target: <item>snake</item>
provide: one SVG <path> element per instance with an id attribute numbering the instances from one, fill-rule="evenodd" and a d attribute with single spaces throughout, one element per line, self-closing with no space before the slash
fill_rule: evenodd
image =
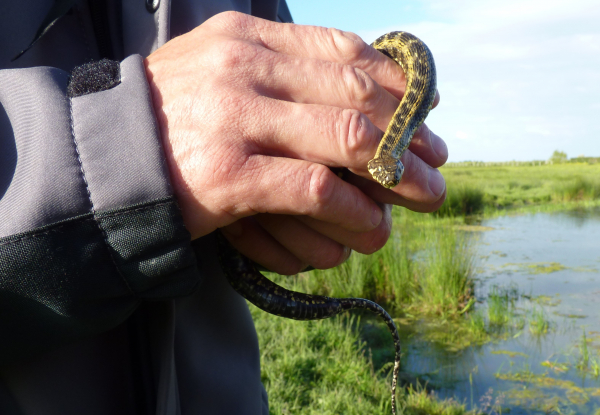
<path id="1" fill-rule="evenodd" d="M 368 163 L 367 168 L 374 180 L 386 188 L 392 188 L 400 182 L 405 169 L 400 158 L 409 145 L 413 136 L 428 115 L 436 95 L 436 72 L 433 57 L 428 47 L 414 35 L 401 31 L 386 33 L 373 42 L 371 46 L 396 62 L 402 67 L 406 78 L 406 89 L 400 103 L 383 135 L 373 159 Z M 338 298 L 308 294 L 288 290 L 276 284 L 261 274 L 254 263 L 235 249 L 220 232 L 217 232 L 219 262 L 228 282 L 234 290 L 251 303 L 266 312 L 286 318 L 298 320 L 315 320 L 328 318 L 353 309 L 366 309 L 381 317 L 392 335 L 395 349 L 395 358 L 392 374 L 391 397 L 391 406 L 392 414 L 396 415 L 396 391 L 401 355 L 400 336 L 393 320 L 383 307 L 368 299 L 356 298 Z"/>

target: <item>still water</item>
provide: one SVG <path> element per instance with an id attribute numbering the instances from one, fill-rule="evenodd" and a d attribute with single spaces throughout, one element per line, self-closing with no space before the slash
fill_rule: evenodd
<path id="1" fill-rule="evenodd" d="M 491 306 L 490 294 L 502 294 L 508 307 L 504 334 L 491 343 L 455 351 L 425 343 L 417 335 L 409 347 L 403 369 L 425 383 L 441 398 L 453 398 L 471 407 L 476 406 L 490 414 L 583 414 L 600 415 L 600 209 L 583 211 L 505 216 L 487 220 L 481 223 L 485 230 L 474 236 L 478 256 L 476 293 L 478 300 L 476 308 L 484 313 Z"/>

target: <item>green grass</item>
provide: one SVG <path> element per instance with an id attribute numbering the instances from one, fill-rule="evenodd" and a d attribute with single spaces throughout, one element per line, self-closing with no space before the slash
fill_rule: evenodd
<path id="1" fill-rule="evenodd" d="M 591 202 L 598 202 L 600 198 L 600 163 L 593 164 L 583 163 L 564 163 L 551 165 L 481 166 L 467 166 L 459 164 L 448 167 L 442 167 L 441 170 L 447 182 L 449 205 L 440 209 L 440 214 L 445 215 L 449 213 L 480 213 L 491 214 L 496 210 L 544 204 L 556 204 Z"/>
<path id="2" fill-rule="evenodd" d="M 252 307 L 262 353 L 263 381 L 268 390 L 272 414 L 344 414 L 389 413 L 390 364 L 393 360 L 393 345 L 390 334 L 382 323 L 365 313 L 361 313 L 363 323 L 358 325 L 344 317 L 315 322 L 298 322 L 275 317 Z M 269 274 L 268 277 L 285 287 L 297 291 L 340 297 L 362 297 L 377 301 L 397 316 L 412 317 L 422 316 L 441 317 L 454 321 L 455 325 L 445 331 L 447 336 L 457 336 L 454 342 L 468 338 L 469 324 L 457 324 L 457 320 L 473 303 L 473 247 L 469 234 L 455 229 L 456 220 L 414 213 L 399 209 L 394 212 L 395 221 L 393 243 L 388 243 L 381 251 L 369 256 L 354 253 L 347 262 L 332 270 L 316 270 L 289 277 Z M 405 414 L 466 414 L 465 407 L 454 401 L 441 401 L 421 389 L 400 389 L 399 406 Z M 452 338 L 439 339 L 441 343 L 452 343 Z M 441 332 L 438 328 L 430 331 L 438 337 Z"/>
<path id="3" fill-rule="evenodd" d="M 519 294 L 515 287 L 502 287 L 495 285 L 491 287 L 491 288 L 487 298 L 488 318 L 490 329 L 496 332 L 501 331 L 514 324 L 517 318 L 515 314 L 515 302 L 518 300 Z M 523 323 L 516 323 L 517 328 L 521 328 Z"/>
<path id="4" fill-rule="evenodd" d="M 455 228 L 457 221 L 453 218 L 437 218 L 432 215 L 418 214 L 397 208 L 394 212 L 394 233 L 389 243 L 378 252 L 368 256 L 355 253 L 343 264 L 331 270 L 316 270 L 293 277 L 269 276 L 283 285 L 293 282 L 299 284 L 299 291 L 337 297 L 355 297 L 368 298 L 396 311 L 422 315 L 437 315 L 446 317 L 463 313 L 472 301 L 473 293 L 472 281 L 474 253 L 472 242 L 472 236 Z"/>
<path id="5" fill-rule="evenodd" d="M 453 183 L 448 188 L 447 196 L 446 200 L 440 209 L 439 208 L 435 215 L 444 216 L 463 216 L 479 214 L 483 212 L 485 207 L 485 192 L 480 188 L 457 183 Z"/>
<path id="6" fill-rule="evenodd" d="M 575 367 L 583 374 L 588 374 L 595 378 L 600 377 L 600 344 L 596 343 L 600 340 L 600 335 L 596 334 L 589 339 L 584 330 L 578 346 L 579 351 L 579 355 L 575 364 Z"/>
<path id="7" fill-rule="evenodd" d="M 255 321 L 261 347 L 262 380 L 269 394 L 270 414 L 313 414 L 317 415 L 340 414 L 391 414 L 389 365 L 379 370 L 375 369 L 364 341 L 360 338 L 353 318 L 345 316 L 326 320 L 301 322 L 284 319 L 265 313 L 251 305 L 251 311 Z M 451 400 L 438 400 L 422 388 L 400 387 L 397 394 L 399 414 L 412 415 L 426 414 L 437 415 L 459 415 L 468 414 L 463 405 Z"/>
<path id="8" fill-rule="evenodd" d="M 474 255 L 471 236 L 462 232 L 457 231 L 449 226 L 439 226 L 435 232 L 430 229 L 427 233 L 427 247 L 425 253 L 425 261 L 421 263 L 420 271 L 418 301 L 418 310 L 430 314 L 445 316 L 457 313 L 461 314 L 473 304 L 473 269 Z"/>
<path id="9" fill-rule="evenodd" d="M 473 217 L 495 215 L 499 210 L 550 209 L 600 204 L 600 164 L 570 163 L 547 165 L 521 163 L 514 166 L 471 167 L 458 165 L 441 168 L 447 180 L 448 196 L 445 205 L 436 214 L 418 214 L 402 209 L 394 209 L 394 229 L 389 242 L 383 249 L 369 256 L 353 253 L 349 260 L 335 269 L 313 271 L 290 277 L 268 275 L 277 283 L 297 291 L 339 297 L 362 297 L 378 302 L 391 312 L 402 330 L 414 333 L 449 350 L 458 350 L 511 335 L 525 326 L 525 318 L 516 314 L 514 305 L 519 295 L 508 288 L 492 287 L 484 307 L 476 305 L 473 280 L 475 266 L 473 245 L 477 242 L 477 233 L 468 231 Z M 296 322 L 273 316 L 251 307 L 258 333 L 262 356 L 262 379 L 268 392 L 272 414 L 369 414 L 390 413 L 390 363 L 393 359 L 391 336 L 380 322 L 363 313 L 359 313 L 361 320 L 345 316 L 317 322 Z M 468 413 L 463 405 L 451 400 L 442 401 L 422 388 L 400 387 L 398 392 L 399 412 L 408 415 L 426 414 L 457 415 Z M 527 315 L 530 331 L 541 335 L 548 331 L 549 324 L 540 305 Z M 585 363 L 587 373 L 597 374 L 599 361 L 582 355 L 581 368 Z"/>
<path id="10" fill-rule="evenodd" d="M 542 307 L 535 306 L 532 310 L 529 322 L 529 330 L 532 334 L 537 335 L 542 335 L 547 333 L 550 327 L 550 324 L 548 320 Z"/>

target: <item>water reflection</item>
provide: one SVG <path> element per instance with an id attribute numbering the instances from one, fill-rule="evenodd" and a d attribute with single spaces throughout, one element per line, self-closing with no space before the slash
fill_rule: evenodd
<path id="1" fill-rule="evenodd" d="M 479 234 L 477 249 L 482 262 L 478 276 L 478 309 L 489 311 L 491 294 L 501 286 L 513 291 L 512 304 L 515 319 L 521 318 L 524 323 L 515 325 L 502 340 L 456 351 L 427 342 L 424 327 L 403 328 L 412 333 L 413 339 L 407 348 L 403 370 L 413 375 L 442 397 L 452 397 L 470 406 L 487 407 L 488 413 L 499 413 L 492 402 L 501 402 L 505 413 L 508 408 L 511 414 L 600 414 L 600 209 L 554 213 L 545 213 L 500 217 L 483 221 L 482 225 L 493 229 Z M 537 321 L 548 324 L 546 332 L 534 330 Z"/>

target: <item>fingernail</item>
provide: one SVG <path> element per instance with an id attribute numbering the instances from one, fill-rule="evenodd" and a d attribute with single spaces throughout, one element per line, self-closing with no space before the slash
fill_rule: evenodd
<path id="1" fill-rule="evenodd" d="M 377 227 L 381 221 L 382 219 L 382 210 L 377 207 L 373 209 L 371 220 L 374 227 Z"/>
<path id="2" fill-rule="evenodd" d="M 428 184 L 432 193 L 437 196 L 441 196 L 446 186 L 445 180 L 441 174 L 438 169 L 430 168 L 428 176 Z"/>
<path id="3" fill-rule="evenodd" d="M 448 148 L 444 140 L 435 134 L 431 132 L 430 133 L 430 138 L 432 147 L 436 154 L 442 159 L 446 160 L 448 157 Z"/>
<path id="4" fill-rule="evenodd" d="M 221 228 L 221 231 L 229 235 L 234 237 L 238 237 L 242 235 L 243 229 L 243 227 L 239 220 L 231 224 Z"/>
<path id="5" fill-rule="evenodd" d="M 352 253 L 352 249 L 346 246 L 344 246 L 344 251 L 343 255 L 344 259 L 343 262 L 347 261 L 350 257 Z"/>

